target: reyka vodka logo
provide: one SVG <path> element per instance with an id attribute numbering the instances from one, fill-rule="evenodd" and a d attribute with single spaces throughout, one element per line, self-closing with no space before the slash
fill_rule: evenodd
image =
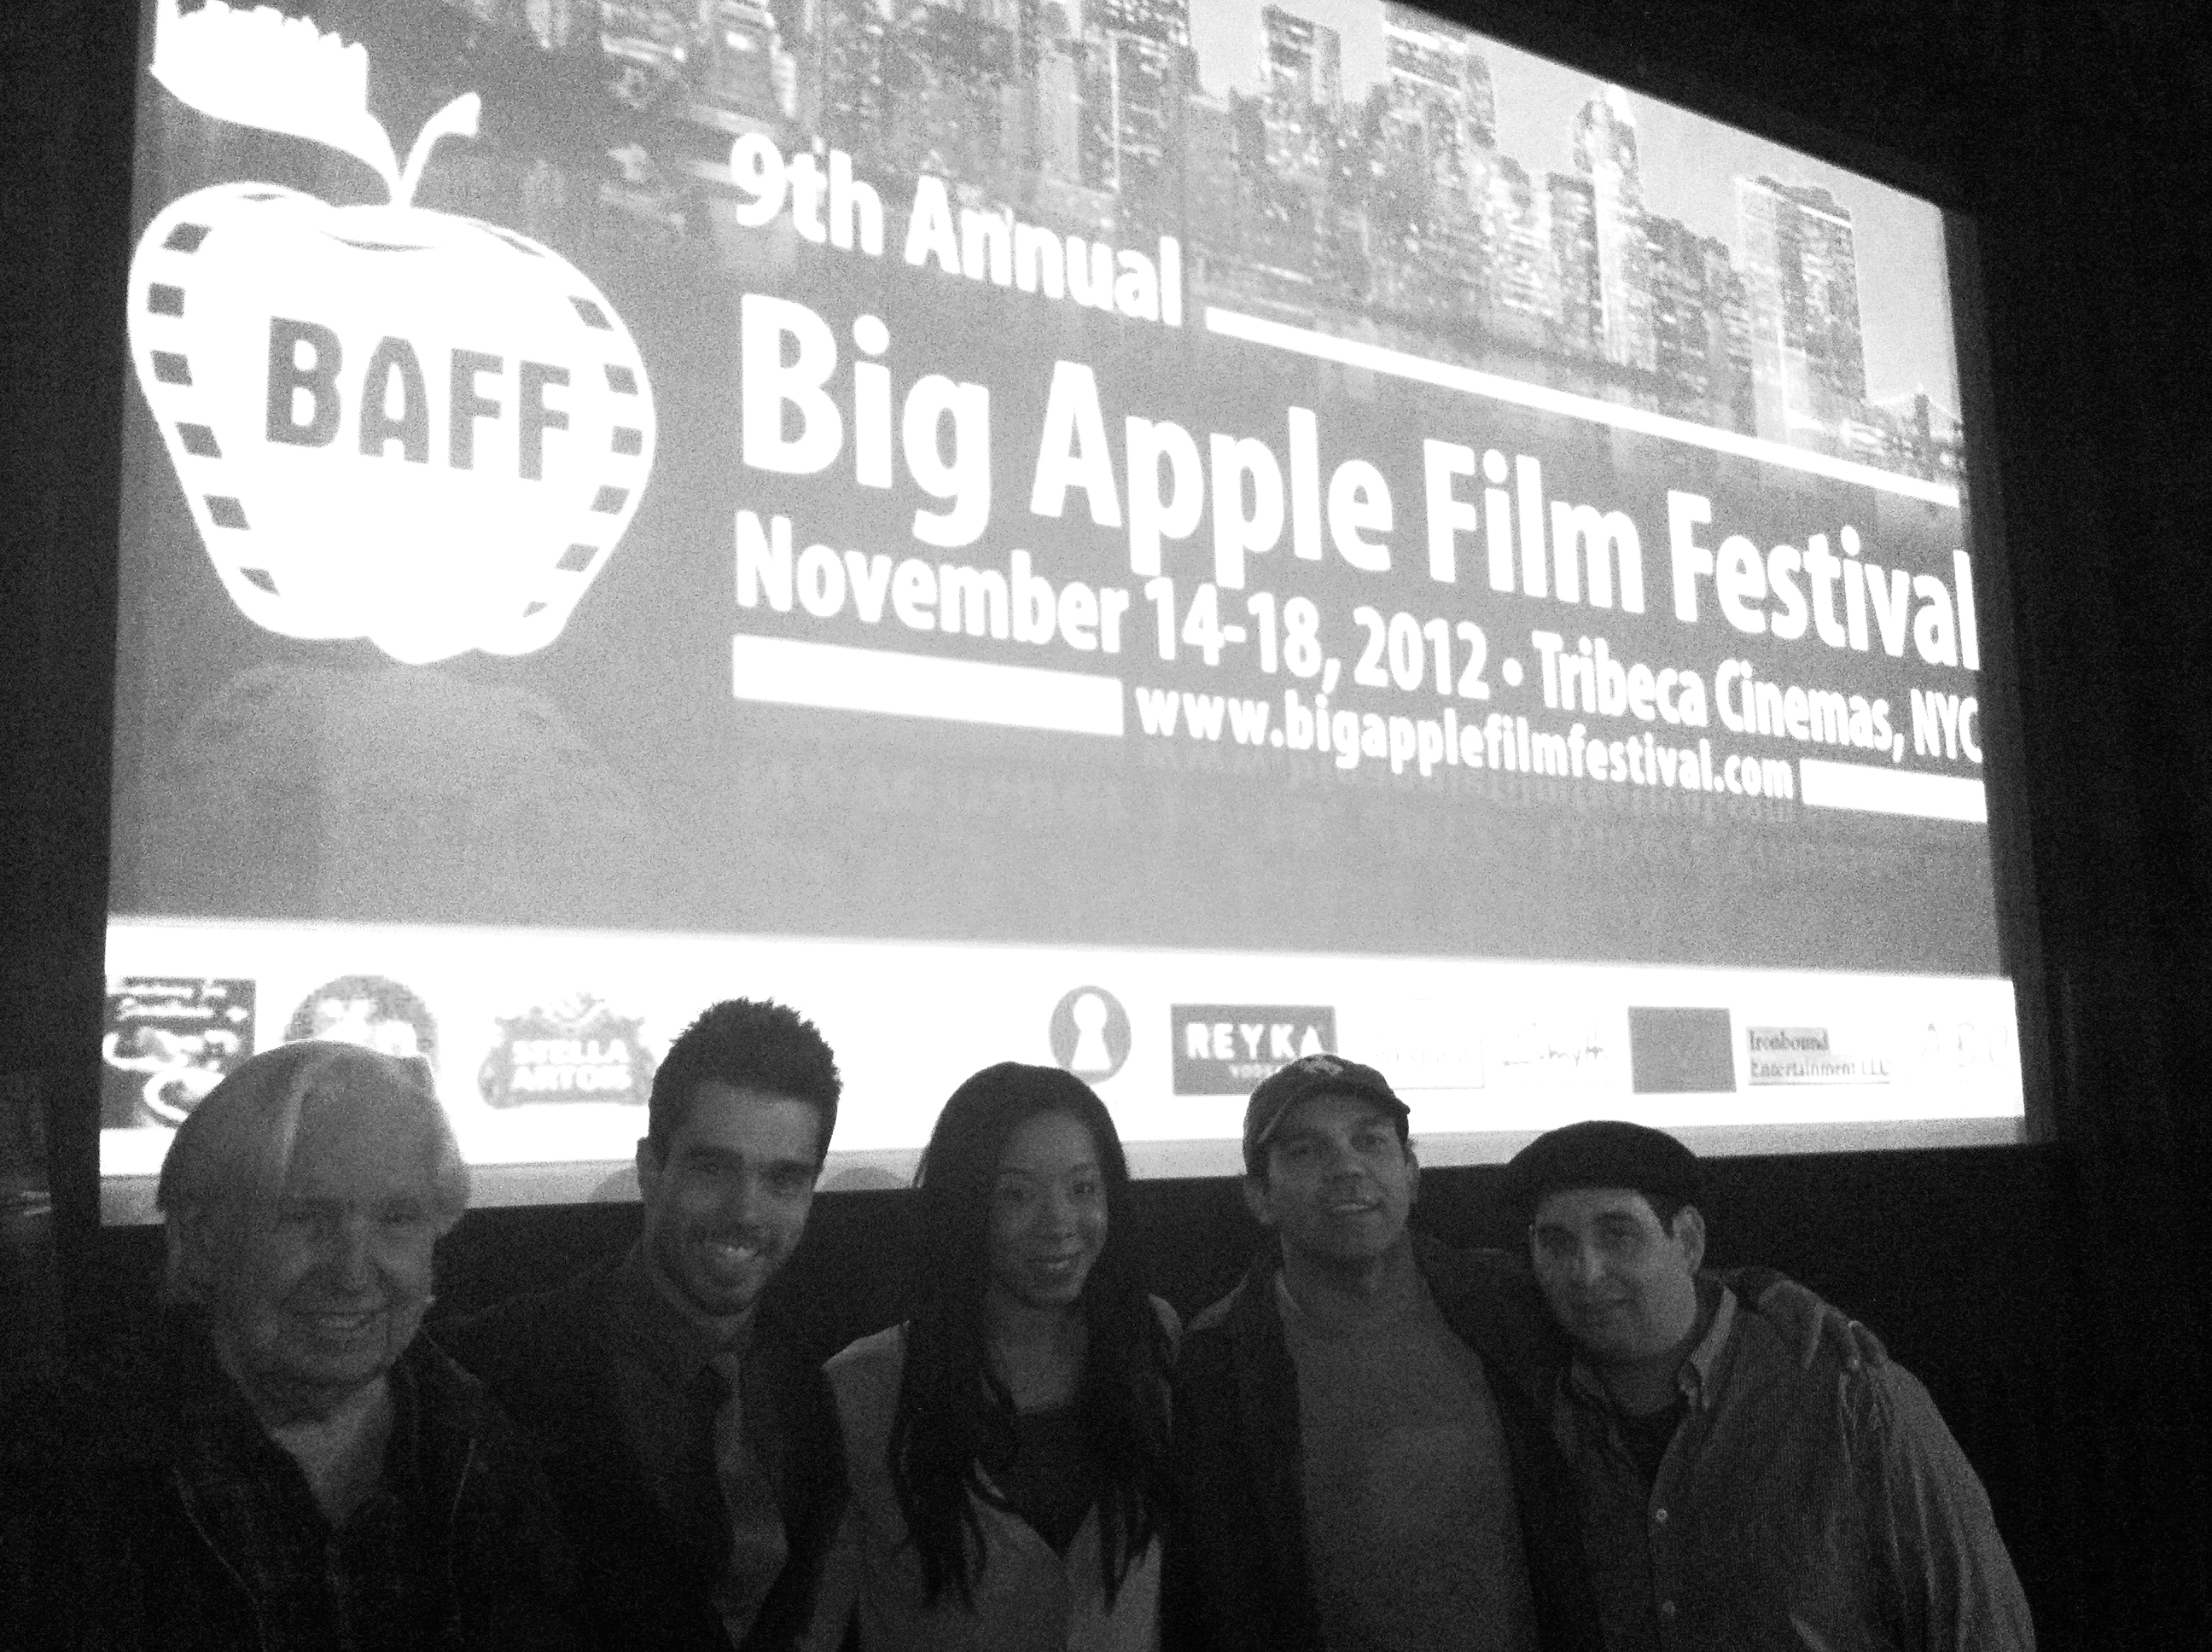
<path id="1" fill-rule="evenodd" d="M 231 183 L 197 191 L 162 210 L 140 240 L 131 264 L 129 330 L 135 367 L 211 560 L 240 611 L 269 630 L 306 640 L 366 637 L 398 661 L 425 664 L 475 649 L 519 655 L 550 643 L 620 541 L 647 481 L 656 436 L 650 386 L 628 328 L 594 284 L 555 252 L 510 229 L 410 204 L 434 143 L 475 132 L 481 100 L 465 94 L 431 118 L 400 168 L 388 135 L 366 106 L 368 54 L 305 21 L 211 1 L 189 15 L 161 0 L 152 74 L 180 100 L 214 118 L 327 143 L 366 162 L 386 181 L 387 203 L 341 207 L 270 184 Z"/>

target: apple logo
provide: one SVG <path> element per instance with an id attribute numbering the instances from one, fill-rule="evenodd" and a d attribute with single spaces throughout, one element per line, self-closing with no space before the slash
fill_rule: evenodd
<path id="1" fill-rule="evenodd" d="M 152 74 L 182 100 L 212 117 L 325 143 L 362 159 L 386 181 L 387 203 L 339 207 L 293 189 L 242 181 L 194 191 L 158 212 L 138 242 L 131 268 L 129 334 L 135 369 L 212 563 L 240 611 L 271 632 L 301 639 L 367 638 L 398 662 L 422 665 L 471 651 L 518 655 L 551 643 L 623 538 L 649 478 L 656 434 L 650 386 L 635 342 L 614 307 L 588 278 L 551 249 L 503 227 L 410 205 L 432 147 L 445 136 L 473 136 L 481 100 L 467 94 L 430 118 L 400 170 L 386 131 L 366 108 L 367 53 L 301 20 L 211 1 L 188 16 L 161 0 Z"/>

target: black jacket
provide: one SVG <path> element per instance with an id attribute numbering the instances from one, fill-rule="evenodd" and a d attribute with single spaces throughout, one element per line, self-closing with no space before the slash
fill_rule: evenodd
<path id="1" fill-rule="evenodd" d="M 482 1380 L 539 1448 L 580 1571 L 589 1617 L 601 1645 L 728 1652 L 729 1638 L 712 1599 L 710 1580 L 666 1513 L 665 1488 L 655 1488 L 627 1446 L 612 1356 L 609 1293 L 617 1264 L 607 1264 L 548 1292 L 514 1299 L 462 1320 L 430 1327 L 436 1339 Z M 819 1367 L 780 1338 L 771 1310 L 764 1304 L 742 1364 L 739 1396 L 748 1438 L 760 1452 L 773 1483 L 784 1527 L 788 1559 L 744 1638 L 743 1652 L 770 1652 L 794 1645 L 809 1623 L 820 1574 L 845 1504 L 844 1456 L 833 1402 Z"/>
<path id="2" fill-rule="evenodd" d="M 1183 1338 L 1175 1379 L 1181 1541 L 1170 1546 L 1163 1639 L 1174 1652 L 1319 1652 L 1323 1643 L 1307 1556 L 1298 1382 L 1273 1294 L 1280 1248 L 1271 1244 L 1233 1293 L 1195 1319 Z M 1541 1644 L 1547 1652 L 1595 1652 L 1601 1643 L 1565 1471 L 1542 1412 L 1530 1396 L 1540 1366 L 1560 1359 L 1559 1343 L 1529 1279 L 1498 1252 L 1459 1252 L 1415 1234 L 1414 1257 L 1447 1325 L 1486 1362 L 1510 1461 Z"/>
<path id="3" fill-rule="evenodd" d="M 305 1480 L 259 1424 L 195 1324 L 180 1315 L 152 1338 L 0 1397 L 0 1642 L 15 1649 L 310 1652 L 283 1605 L 299 1547 L 286 1509 L 314 1517 Z M 545 1483 L 532 1455 L 477 1382 L 418 1335 L 391 1374 L 404 1437 L 413 1448 L 407 1491 L 422 1554 L 424 1652 L 550 1652 L 582 1646 L 573 1577 Z"/>

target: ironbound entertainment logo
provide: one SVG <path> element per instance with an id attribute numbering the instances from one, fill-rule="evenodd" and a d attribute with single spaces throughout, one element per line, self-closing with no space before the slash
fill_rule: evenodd
<path id="1" fill-rule="evenodd" d="M 1170 1007 L 1174 1094 L 1184 1096 L 1243 1096 L 1294 1059 L 1336 1053 L 1336 1029 L 1333 1005 L 1176 1005 Z"/>
<path id="2" fill-rule="evenodd" d="M 1747 1027 L 1748 1082 L 1753 1085 L 1815 1084 L 1887 1084 L 1890 1080 L 1889 1062 L 1880 1056 L 1835 1048 L 1827 1027 Z"/>

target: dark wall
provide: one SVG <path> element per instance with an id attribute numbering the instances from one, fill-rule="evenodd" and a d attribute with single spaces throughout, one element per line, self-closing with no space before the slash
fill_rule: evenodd
<path id="1" fill-rule="evenodd" d="M 2133 0 L 1462 0 L 1477 27 L 1752 124 L 1936 196 L 1969 217 L 1980 251 L 1990 374 L 1975 510 L 2002 517 L 2009 600 L 1990 600 L 1991 691 L 2017 697 L 2022 736 L 1991 753 L 2002 829 L 2023 872 L 2013 936 L 2028 1021 L 2050 1029 L 2051 1144 L 2031 1150 L 1741 1160 L 1717 1166 L 1717 1258 L 1778 1265 L 1873 1323 L 1929 1384 L 1987 1481 L 2049 1647 L 2200 1648 L 2212 1643 L 2212 1299 L 2204 1007 L 2212 992 L 2212 727 L 2203 686 L 2212 629 L 2212 27 L 2202 7 Z M 152 1301 L 156 1236 L 97 1230 L 91 1185 L 105 891 L 117 466 L 134 44 L 126 5 L 18 0 L 1 10 L 0 327 L 5 330 L 0 573 L 0 1023 L 6 1096 L 42 1096 L 50 1128 L 64 1298 L 79 1312 L 134 1313 Z M 895 1313 L 902 1204 L 896 1193 L 825 1195 L 788 1285 L 824 1351 Z M 478 1212 L 447 1241 L 442 1277 L 449 1309 L 545 1282 L 628 1240 L 634 1208 Z M 1227 1181 L 1147 1185 L 1141 1203 L 1159 1289 L 1188 1312 L 1226 1287 L 1254 1237 Z M 1454 1169 L 1430 1177 L 1421 1219 L 1447 1237 L 1504 1240 L 1487 1205 L 1495 1172 Z M 27 1297 L 0 1315 L 25 1336 Z"/>

